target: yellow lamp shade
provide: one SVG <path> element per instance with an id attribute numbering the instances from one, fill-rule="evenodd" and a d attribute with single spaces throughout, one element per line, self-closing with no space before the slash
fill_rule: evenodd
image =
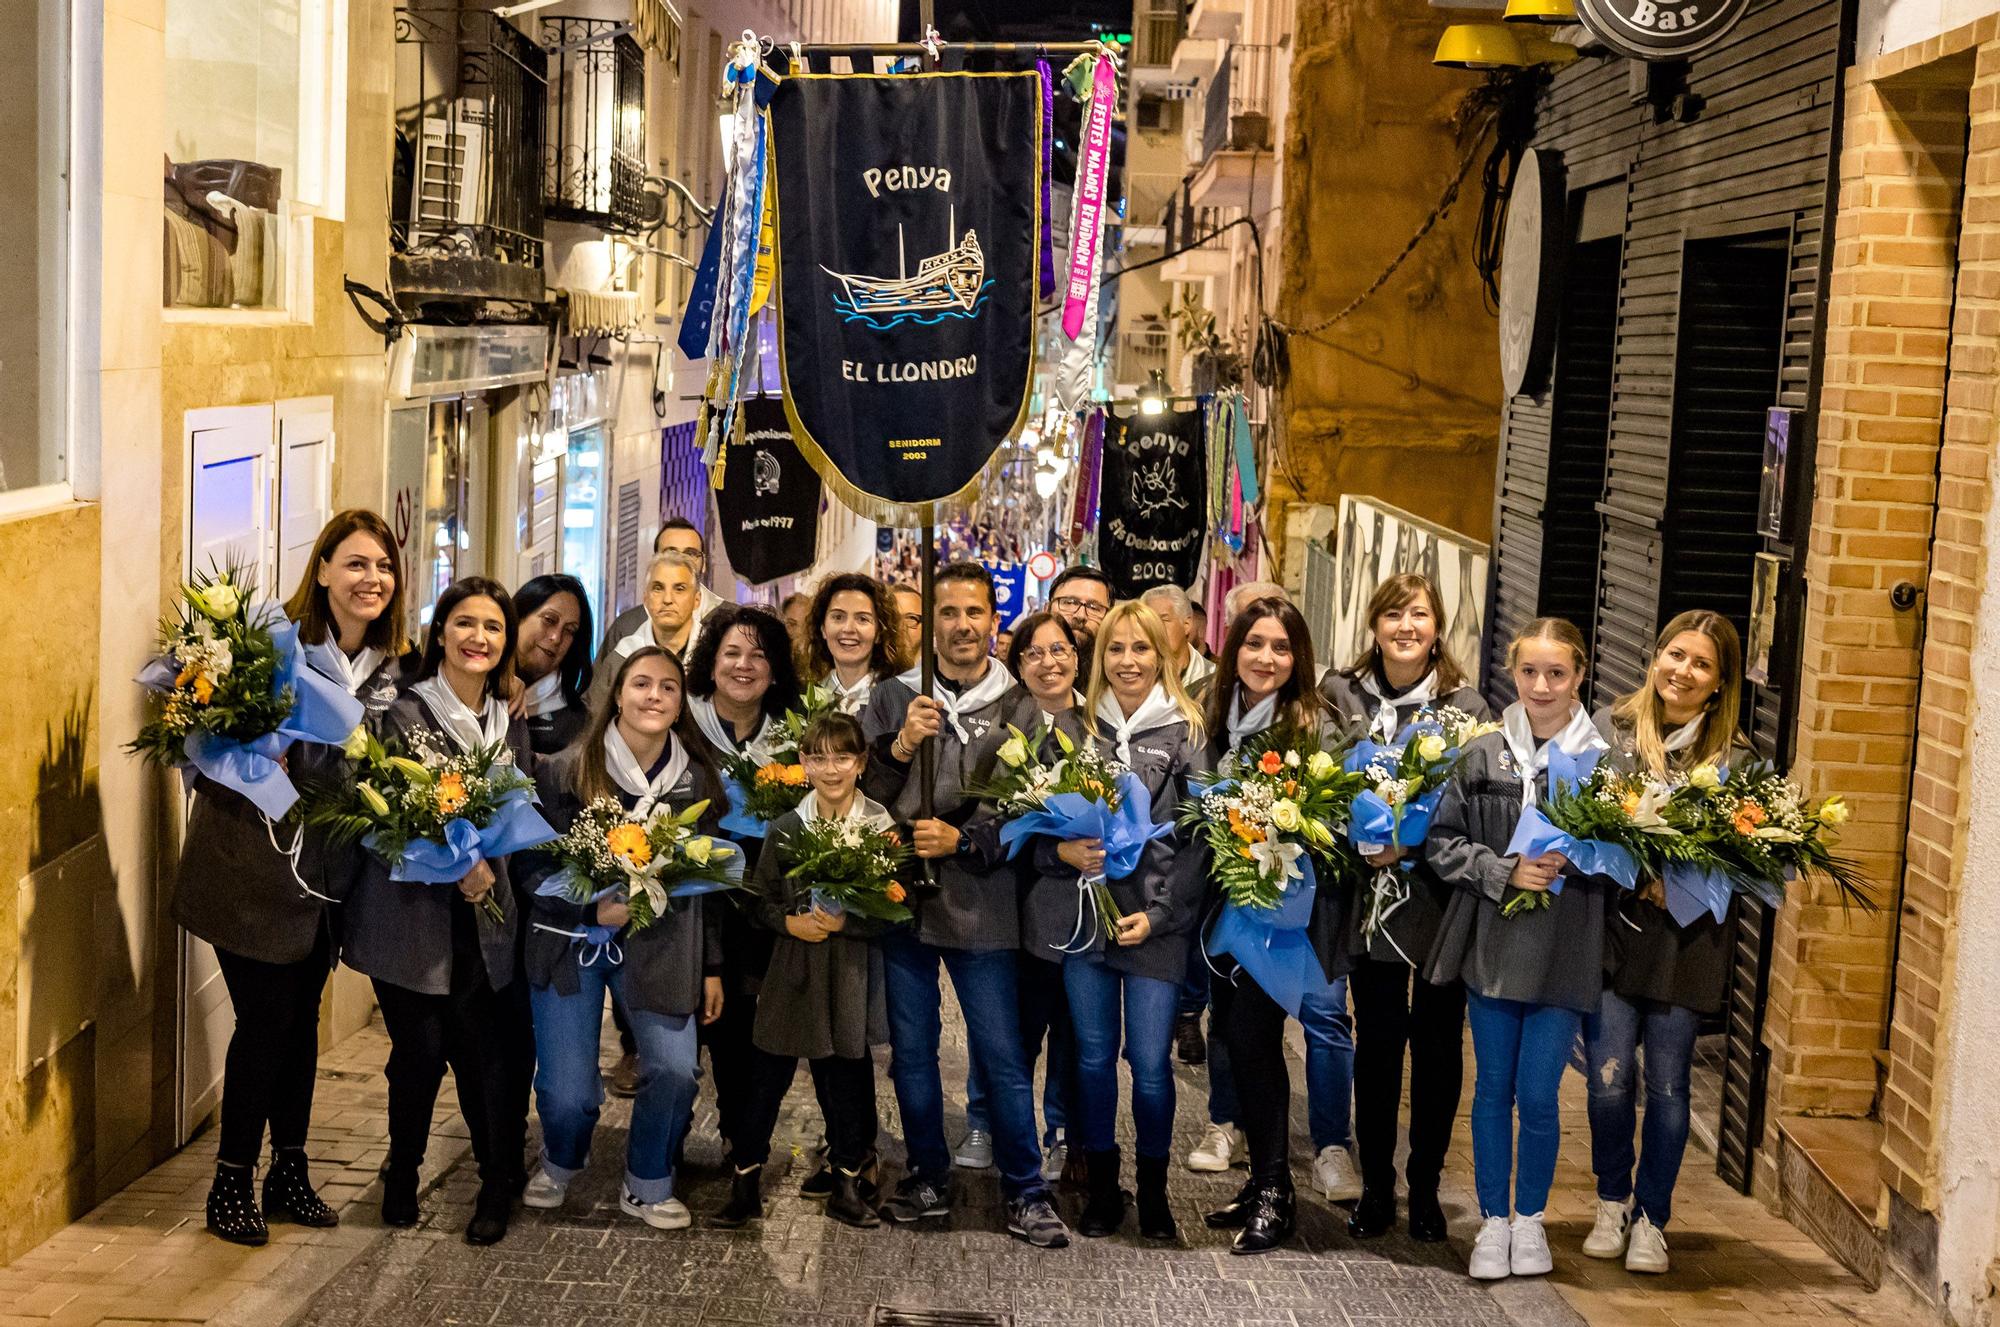
<path id="1" fill-rule="evenodd" d="M 1524 50 L 1520 32 L 1496 23 L 1452 24 L 1442 33 L 1433 58 L 1434 66 L 1482 70 L 1524 66 L 1531 63 Z"/>
<path id="2" fill-rule="evenodd" d="M 1505 22 L 1512 23 L 1560 25 L 1578 23 L 1574 0 L 1508 0 L 1504 16 Z"/>
<path id="3" fill-rule="evenodd" d="M 1549 64 L 1559 68 L 1574 62 L 1581 57 L 1577 47 L 1545 37 L 1532 30 L 1517 32 L 1517 37 L 1525 58 L 1525 63 L 1535 65 Z"/>

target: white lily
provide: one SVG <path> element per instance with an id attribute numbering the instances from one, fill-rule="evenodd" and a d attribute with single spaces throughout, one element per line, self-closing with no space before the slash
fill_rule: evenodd
<path id="1" fill-rule="evenodd" d="M 1303 879 L 1303 870 L 1296 864 L 1305 851 L 1300 844 L 1283 840 L 1266 840 L 1250 845 L 1251 856 L 1256 862 L 1261 875 L 1278 878 L 1282 889 L 1291 879 Z"/>

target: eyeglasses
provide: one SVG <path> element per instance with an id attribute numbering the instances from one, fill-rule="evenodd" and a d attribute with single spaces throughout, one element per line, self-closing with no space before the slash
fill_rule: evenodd
<path id="1" fill-rule="evenodd" d="M 1104 605 L 1072 596 L 1065 595 L 1054 598 L 1051 602 L 1053 608 L 1066 614 L 1079 614 L 1094 620 L 1103 618 L 1109 611 L 1108 605 Z"/>
<path id="2" fill-rule="evenodd" d="M 802 756 L 802 763 L 805 768 L 836 772 L 843 772 L 854 768 L 858 765 L 860 757 L 851 753 L 815 753 Z"/>
<path id="3" fill-rule="evenodd" d="M 1075 651 L 1065 644 L 1057 644 L 1049 647 L 1036 647 L 1023 650 L 1020 657 L 1023 664 L 1030 665 L 1038 665 L 1044 662 L 1060 663 L 1065 662 L 1075 657 Z"/>

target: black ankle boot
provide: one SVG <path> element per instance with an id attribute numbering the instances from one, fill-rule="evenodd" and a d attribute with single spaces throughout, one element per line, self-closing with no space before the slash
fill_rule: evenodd
<path id="1" fill-rule="evenodd" d="M 274 1148 L 272 1161 L 265 1175 L 262 1197 L 262 1211 L 267 1221 L 287 1220 L 313 1228 L 330 1228 L 339 1225 L 339 1216 L 315 1191 L 310 1181 L 307 1159 L 303 1148 Z"/>
<path id="2" fill-rule="evenodd" d="M 1416 1242 L 1429 1243 L 1443 1242 L 1447 1237 L 1447 1223 L 1435 1189 L 1413 1189 L 1408 1194 L 1408 1226 L 1411 1239 Z"/>
<path id="3" fill-rule="evenodd" d="M 210 1232 L 227 1241 L 248 1246 L 264 1246 L 268 1240 L 268 1227 L 256 1204 L 254 1189 L 254 1167 L 218 1162 L 214 1179 L 206 1201 L 206 1226 Z"/>
<path id="4" fill-rule="evenodd" d="M 1093 1238 L 1108 1236 L 1116 1232 L 1125 1217 L 1125 1195 L 1120 1185 L 1121 1156 L 1118 1148 L 1102 1151 L 1089 1151 L 1086 1158 L 1087 1200 L 1076 1227 L 1079 1234 Z"/>
<path id="5" fill-rule="evenodd" d="M 1393 1189 L 1366 1186 L 1348 1221 L 1348 1232 L 1353 1238 L 1366 1239 L 1378 1237 L 1393 1227 L 1396 1217 L 1396 1204 Z"/>
<path id="6" fill-rule="evenodd" d="M 834 1166 L 833 1171 L 833 1186 L 826 1200 L 826 1216 L 847 1225 L 862 1228 L 878 1227 L 881 1222 L 868 1197 L 869 1183 L 860 1172 Z"/>
<path id="7" fill-rule="evenodd" d="M 1254 1205 L 1258 1189 L 1256 1181 L 1252 1179 L 1246 1181 L 1233 1199 L 1222 1207 L 1205 1214 L 1204 1223 L 1211 1229 L 1239 1229 L 1244 1226 Z"/>
<path id="8" fill-rule="evenodd" d="M 763 1215 L 761 1196 L 762 1165 L 747 1166 L 734 1169 L 730 1196 L 721 1210 L 711 1218 L 711 1225 L 727 1229 L 738 1228 Z"/>
<path id="9" fill-rule="evenodd" d="M 419 1175 L 416 1166 L 407 1166 L 392 1162 L 382 1172 L 381 1219 L 385 1225 L 393 1227 L 410 1227 L 417 1224 L 421 1215 L 418 1200 Z"/>
<path id="10" fill-rule="evenodd" d="M 1168 1158 L 1139 1156 L 1137 1160 L 1137 1208 L 1140 1233 L 1146 1240 L 1175 1241 L 1180 1237 L 1167 1195 Z"/>
<path id="11" fill-rule="evenodd" d="M 483 1183 L 476 1198 L 474 1214 L 464 1233 L 466 1243 L 477 1246 L 488 1246 L 499 1243 L 507 1234 L 513 1203 L 513 1196 L 505 1180 L 501 1179 L 491 1183 Z"/>
<path id="12" fill-rule="evenodd" d="M 1240 1255 L 1258 1254 L 1273 1250 L 1289 1242 L 1296 1230 L 1294 1189 L 1288 1180 L 1280 1184 L 1265 1184 L 1257 1190 L 1252 1210 L 1233 1242 L 1231 1252 Z"/>

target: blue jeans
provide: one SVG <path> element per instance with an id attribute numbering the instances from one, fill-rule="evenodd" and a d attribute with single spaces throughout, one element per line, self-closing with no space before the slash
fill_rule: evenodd
<path id="1" fill-rule="evenodd" d="M 599 1065 L 599 1049 L 606 992 L 622 1008 L 622 968 L 602 961 L 579 969 L 579 992 L 564 996 L 551 987 L 530 989 L 537 1058 L 535 1087 L 543 1134 L 543 1166 L 556 1181 L 567 1184 L 586 1167 L 603 1094 Z M 673 1162 L 690 1122 L 695 1095 L 698 1052 L 695 1019 L 624 1008 L 638 1046 L 639 1076 L 627 1146 L 625 1184 L 635 1199 L 648 1205 L 673 1196 Z"/>
<path id="2" fill-rule="evenodd" d="M 1324 993 L 1309 992 L 1302 1003 L 1300 1019 L 1306 1042 L 1306 1079 L 1309 1125 L 1315 1152 L 1329 1146 L 1348 1147 L 1351 1136 L 1354 1047 L 1351 1019 L 1347 1011 L 1347 980 L 1343 977 L 1331 982 Z M 1209 1116 L 1212 1124 L 1242 1124 L 1230 1058 L 1221 1038 L 1211 1038 L 1209 1048 Z"/>
<path id="3" fill-rule="evenodd" d="M 1066 958 L 1061 969 L 1075 1031 L 1080 1105 L 1080 1141 L 1087 1152 L 1104 1152 L 1115 1148 L 1121 1023 L 1124 1056 L 1131 1067 L 1137 1152 L 1140 1157 L 1165 1158 L 1170 1152 L 1176 1096 L 1171 1061 L 1173 1026 L 1180 996 L 1175 982 L 1117 972 L 1095 957 L 1079 955 Z"/>
<path id="4" fill-rule="evenodd" d="M 1593 1167 L 1601 1200 L 1621 1202 L 1636 1195 L 1637 1211 L 1664 1230 L 1671 1216 L 1671 1200 L 1690 1131 L 1690 1066 L 1699 1020 L 1694 1010 L 1650 1001 L 1631 1002 L 1606 989 L 1597 1013 L 1583 1018 Z M 1635 1158 L 1634 1135 L 1637 1120 L 1634 1061 L 1642 1044 L 1645 1098 L 1642 1146 Z"/>
<path id="5" fill-rule="evenodd" d="M 1555 1168 L 1560 1140 L 1558 1088 L 1578 1033 L 1582 1015 L 1565 1008 L 1486 997 L 1469 991 L 1467 1015 L 1474 1046 L 1476 1071 L 1471 1120 L 1476 1189 L 1482 1217 L 1539 1214 L 1544 1211 Z M 1515 1112 L 1519 1112 L 1519 1158 L 1515 1164 Z M 1511 1172 L 1514 1192 L 1510 1209 L 1508 1190 Z"/>
<path id="6" fill-rule="evenodd" d="M 1070 1096 L 1075 1090 L 1075 1041 L 1066 997 L 1056 966 L 1017 952 L 1017 1008 L 1030 1085 L 1045 1041 L 1050 1055 L 1042 1095 L 1043 1146 L 1049 1146 L 1067 1132 Z M 965 1112 L 968 1129 L 992 1133 L 984 1088 L 978 1071 L 976 1047 L 968 1045 Z"/>
<path id="7" fill-rule="evenodd" d="M 1032 1083 L 1019 1033 L 1015 951 L 967 951 L 924 944 L 903 927 L 882 940 L 892 1053 L 891 1076 L 902 1121 L 910 1173 L 942 1186 L 948 1179 L 952 1159 L 943 1131 L 943 1094 L 938 1061 L 941 1026 L 940 963 L 950 978 L 965 1019 L 968 1043 L 976 1049 L 976 1069 L 985 1089 L 1003 1192 L 1009 1199 L 1046 1190 L 1040 1175 L 1042 1158 L 1035 1127 Z"/>

